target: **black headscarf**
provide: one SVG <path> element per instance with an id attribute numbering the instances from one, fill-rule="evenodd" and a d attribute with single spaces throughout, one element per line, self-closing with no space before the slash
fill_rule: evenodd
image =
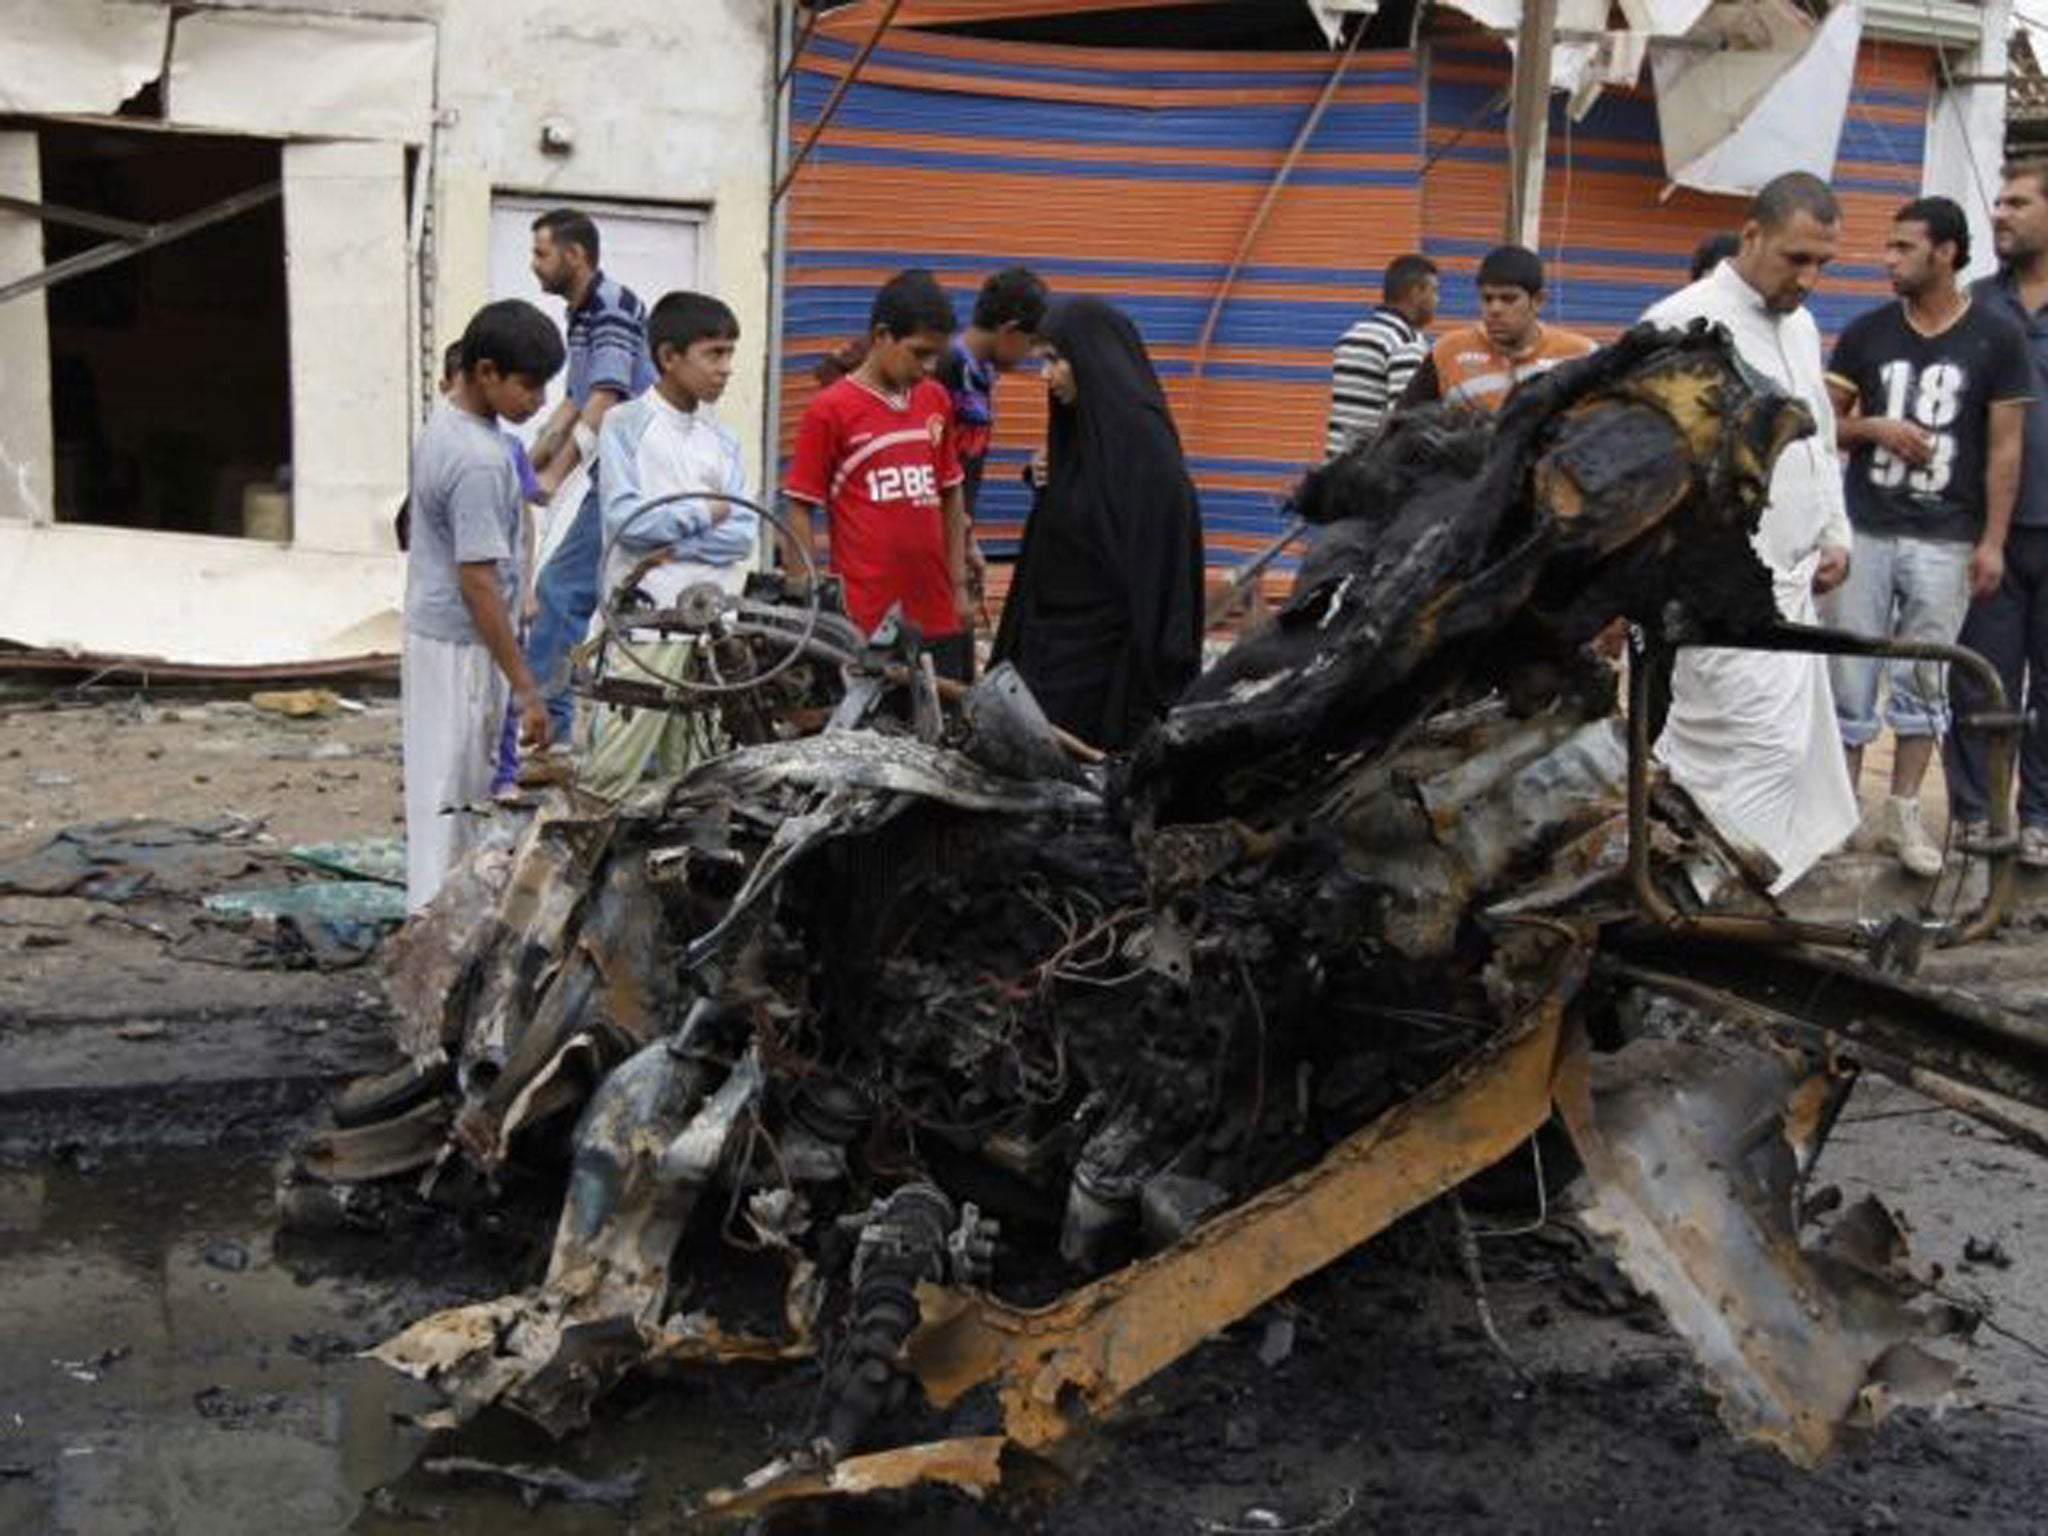
<path id="1" fill-rule="evenodd" d="M 1052 720 L 1105 747 L 1125 746 L 1180 693 L 1199 671 L 1204 567 L 1199 507 L 1167 400 L 1141 338 L 1129 317 L 1105 301 L 1083 296 L 1056 301 L 1041 332 L 1073 368 L 1076 404 L 1050 403 L 1047 482 L 1035 502 L 996 646 L 996 656 L 1014 661 Z"/>

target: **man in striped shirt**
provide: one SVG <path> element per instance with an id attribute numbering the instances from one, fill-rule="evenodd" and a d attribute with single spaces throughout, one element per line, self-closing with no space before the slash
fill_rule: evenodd
<path id="1" fill-rule="evenodd" d="M 590 488 L 536 579 L 537 614 L 527 642 L 527 661 L 546 693 L 556 741 L 568 742 L 575 713 L 567 672 L 570 649 L 584 639 L 596 604 L 602 541 L 595 463 L 599 429 L 609 409 L 646 391 L 656 376 L 646 343 L 644 305 L 634 293 L 603 274 L 599 267 L 599 233 L 593 221 L 577 210 L 561 208 L 543 214 L 533 222 L 532 270 L 541 289 L 567 303 L 567 394 L 535 441 L 531 456 L 543 489 L 551 498 L 579 463 L 591 466 Z"/>
<path id="2" fill-rule="evenodd" d="M 1438 307 L 1438 269 L 1428 257 L 1412 253 L 1397 257 L 1384 271 L 1382 304 L 1349 329 L 1335 348 L 1331 402 L 1325 454 L 1332 459 L 1356 441 L 1373 436 L 1428 351 L 1422 332 L 1432 322 Z"/>

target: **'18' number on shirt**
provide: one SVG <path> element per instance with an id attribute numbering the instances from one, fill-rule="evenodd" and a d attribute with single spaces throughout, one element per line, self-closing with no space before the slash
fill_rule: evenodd
<path id="1" fill-rule="evenodd" d="M 913 464 L 883 466 L 869 470 L 866 475 L 866 486 L 869 499 L 875 503 L 903 500 L 931 500 L 937 498 L 936 468 L 932 464 Z"/>
<path id="2" fill-rule="evenodd" d="M 1921 495 L 1938 495 L 1948 487 L 1955 469 L 1956 440 L 1951 428 L 1959 413 L 1964 382 L 1963 370 L 1953 362 L 1937 361 L 1919 372 L 1916 389 L 1915 371 L 1910 361 L 1896 360 L 1884 364 L 1880 371 L 1886 390 L 1886 416 L 1909 419 L 1929 430 L 1933 450 L 1927 463 L 1914 467 L 1887 450 L 1879 447 L 1870 458 L 1869 479 L 1875 487 L 1889 489 L 1905 485 Z"/>

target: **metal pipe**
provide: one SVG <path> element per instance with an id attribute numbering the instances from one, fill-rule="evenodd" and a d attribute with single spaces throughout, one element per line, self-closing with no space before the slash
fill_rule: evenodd
<path id="1" fill-rule="evenodd" d="M 901 6 L 903 0 L 887 0 L 886 7 L 876 26 L 833 91 L 805 140 L 775 186 L 771 201 L 779 205 L 820 137 L 834 117 L 845 95 L 858 78 L 868 59 L 887 30 Z"/>
<path id="2" fill-rule="evenodd" d="M 0 210 L 28 215 L 41 221 L 112 236 L 123 241 L 139 241 L 147 237 L 153 227 L 148 224 L 78 209 L 6 195 L 0 195 Z"/>
<path id="3" fill-rule="evenodd" d="M 1355 26 L 1351 37 L 1286 154 L 1243 235 L 1213 299 L 1198 336 L 1192 361 L 1191 386 L 1200 384 L 1208 352 L 1221 313 L 1238 276 L 1279 195 L 1332 100 L 1367 28 L 1362 22 Z M 1199 395 L 1190 394 L 1191 418 L 1199 420 Z"/>
<path id="4" fill-rule="evenodd" d="M 1943 662 L 1970 671 L 1994 707 L 1970 718 L 1991 737 L 1987 768 L 1992 800 L 1992 833 L 1983 845 L 1970 851 L 1985 854 L 1990 865 L 1985 898 L 1967 917 L 1930 925 L 1927 935 L 1944 948 L 1976 941 L 1994 930 L 2010 904 L 2018 837 L 2011 797 L 2019 737 L 2025 721 L 2009 713 L 2001 680 L 1987 661 L 1975 652 L 1959 646 L 1890 639 L 1872 639 L 1818 627 L 1781 623 L 1769 632 L 1742 642 L 1715 642 L 1718 648 Z M 1662 927 L 1691 933 L 1766 943 L 1804 942 L 1840 947 L 1867 947 L 1881 930 L 1871 925 L 1814 923 L 1781 916 L 1763 917 L 1684 913 L 1658 889 L 1649 869 L 1648 794 L 1650 747 L 1648 732 L 1650 670 L 1646 649 L 1639 645 L 1632 651 L 1629 683 L 1626 876 L 1630 891 L 1647 917 Z"/>
<path id="5" fill-rule="evenodd" d="M 149 228 L 144 236 L 95 246 L 0 287 L 0 303 L 47 288 L 63 280 L 96 270 L 235 217 L 281 196 L 281 182 L 273 182 L 236 195 L 191 214 Z"/>
<path id="6" fill-rule="evenodd" d="M 1219 622 L 1255 579 L 1294 542 L 1306 533 L 1308 526 L 1305 520 L 1295 516 L 1275 539 L 1234 570 L 1227 586 L 1205 609 L 1204 628 Z"/>

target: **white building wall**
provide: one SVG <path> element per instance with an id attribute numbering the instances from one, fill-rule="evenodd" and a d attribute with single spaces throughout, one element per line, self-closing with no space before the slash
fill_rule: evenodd
<path id="1" fill-rule="evenodd" d="M 45 305 L 32 297 L 0 305 L 0 526 L 47 521 L 52 503 L 53 456 L 48 335 Z M 0 282 L 10 281 L 40 269 L 43 264 L 43 231 L 39 220 L 0 209 Z M 0 131 L 0 193 L 31 201 L 39 200 L 41 180 L 36 136 L 32 132 Z M 35 359 L 45 360 L 43 367 L 28 365 Z"/>
<path id="2" fill-rule="evenodd" d="M 453 340 L 472 311 L 488 298 L 488 222 L 491 191 L 540 193 L 572 205 L 578 198 L 640 200 L 709 208 L 707 280 L 732 307 L 750 341 L 768 333 L 774 5 L 766 0 L 611 0 L 601 8 L 566 8 L 554 0 L 452 0 L 442 22 L 439 76 L 438 191 L 431 290 L 436 344 Z M 741 367 L 719 407 L 754 455 L 763 438 L 766 389 L 758 368 Z M 555 128 L 571 146 L 565 155 L 542 149 L 543 124 Z M 742 358 L 761 354 L 743 344 Z"/>
<path id="3" fill-rule="evenodd" d="M 616 0 L 580 12 L 552 0 L 241 0 L 206 10 L 348 17 L 348 28 L 320 26 L 322 48 L 381 20 L 416 36 L 421 22 L 435 29 L 435 100 L 411 147 L 430 156 L 428 216 L 406 218 L 405 145 L 392 138 L 292 145 L 285 156 L 294 454 L 293 545 L 52 524 L 46 338 L 40 297 L 0 307 L 0 338 L 9 361 L 0 388 L 0 641 L 217 666 L 313 661 L 396 651 L 404 572 L 392 536 L 422 366 L 488 297 L 489 206 L 493 191 L 698 205 L 707 210 L 708 278 L 756 341 L 768 336 L 774 0 Z M 263 81 L 240 42 L 233 71 L 214 70 L 193 99 L 219 124 L 291 140 L 309 132 L 285 92 L 233 89 L 233 80 Z M 108 13 L 137 14 L 108 0 L 47 0 L 0 17 L 0 55 L 24 28 L 39 50 L 92 48 Z M 765 383 L 755 366 L 738 373 L 720 410 L 757 457 L 765 435 Z M 32 196 L 33 144 L 0 134 L 0 187 Z M 0 221 L 0 269 L 40 265 L 37 233 Z M 79 80 L 118 77 L 123 61 L 79 56 Z M 105 113 L 107 101 L 38 102 L 29 111 Z M 553 124 L 570 144 L 564 155 L 542 150 L 542 124 Z M 408 239 L 424 234 L 424 278 L 413 276 Z M 174 38 L 168 96 L 176 123 L 179 65 Z M 303 57 L 305 39 L 285 38 L 279 66 Z M 421 285 L 429 303 L 413 320 Z"/>

